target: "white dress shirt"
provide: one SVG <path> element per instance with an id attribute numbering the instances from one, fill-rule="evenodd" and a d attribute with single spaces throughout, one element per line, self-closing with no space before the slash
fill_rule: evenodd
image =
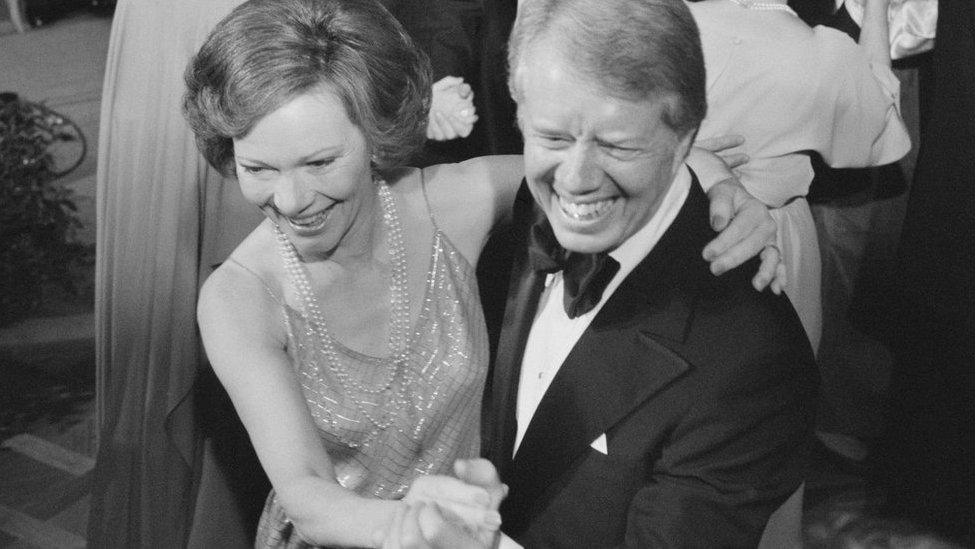
<path id="1" fill-rule="evenodd" d="M 562 364 L 596 315 L 616 289 L 635 267 L 645 258 L 677 216 L 688 195 L 691 183 L 691 175 L 686 166 L 682 166 L 651 219 L 640 229 L 608 254 L 620 263 L 620 268 L 605 289 L 599 302 L 592 310 L 575 318 L 569 318 L 563 307 L 563 280 L 561 271 L 548 276 L 528 338 L 523 356 L 517 400 L 517 430 L 513 456 L 517 451 L 530 422 L 539 404 Z"/>

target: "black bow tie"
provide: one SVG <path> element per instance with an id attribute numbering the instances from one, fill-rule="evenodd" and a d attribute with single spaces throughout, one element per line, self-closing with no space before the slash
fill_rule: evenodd
<path id="1" fill-rule="evenodd" d="M 563 271 L 564 294 L 563 299 L 564 308 L 569 318 L 575 318 L 590 311 L 600 302 L 603 292 L 620 267 L 619 263 L 605 252 L 588 253 L 569 252 L 559 244 L 547 219 L 543 218 L 531 226 L 529 249 L 529 263 L 534 270 L 549 273 Z"/>

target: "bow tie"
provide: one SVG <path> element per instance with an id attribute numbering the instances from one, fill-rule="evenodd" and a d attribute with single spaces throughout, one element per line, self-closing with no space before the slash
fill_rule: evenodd
<path id="1" fill-rule="evenodd" d="M 547 219 L 543 218 L 531 226 L 529 249 L 529 263 L 534 270 L 547 273 L 563 272 L 564 293 L 563 298 L 564 309 L 570 318 L 575 318 L 584 314 L 593 309 L 600 301 L 604 290 L 619 269 L 619 263 L 605 252 L 593 253 L 581 253 L 568 251 L 559 244 Z"/>

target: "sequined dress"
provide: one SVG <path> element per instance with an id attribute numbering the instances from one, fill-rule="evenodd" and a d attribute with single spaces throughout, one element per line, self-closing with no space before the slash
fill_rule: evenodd
<path id="1" fill-rule="evenodd" d="M 406 368 L 394 377 L 387 395 L 366 392 L 385 383 L 389 371 L 383 358 L 368 356 L 332 341 L 345 371 L 353 373 L 352 384 L 367 388 L 356 395 L 347 390 L 351 380 L 337 380 L 316 334 L 302 313 L 288 306 L 280 296 L 272 294 L 281 305 L 288 336 L 288 352 L 300 380 L 306 402 L 332 460 L 339 484 L 361 495 L 390 499 L 402 498 L 414 478 L 428 474 L 450 474 L 455 459 L 475 457 L 479 454 L 480 401 L 488 363 L 487 337 L 473 266 L 459 253 L 449 239 L 435 226 L 430 252 L 428 273 L 421 311 L 409 335 Z M 299 537 L 272 492 L 268 496 L 258 529 L 255 547 L 309 548 Z M 381 430 L 375 424 L 390 424 Z M 394 411 L 384 415 L 382 408 Z"/>

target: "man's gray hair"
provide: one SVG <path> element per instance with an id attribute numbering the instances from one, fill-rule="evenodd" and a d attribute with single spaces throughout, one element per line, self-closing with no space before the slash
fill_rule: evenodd
<path id="1" fill-rule="evenodd" d="M 561 49 L 562 54 L 582 76 L 591 80 L 610 95 L 627 100 L 659 100 L 664 102 L 663 121 L 673 130 L 681 134 L 696 130 L 706 113 L 704 61 L 697 27 L 689 10 L 682 0 L 525 0 L 521 6 L 509 40 L 509 88 L 516 103 L 522 102 L 519 73 L 525 54 L 535 45 L 542 42 Z"/>

